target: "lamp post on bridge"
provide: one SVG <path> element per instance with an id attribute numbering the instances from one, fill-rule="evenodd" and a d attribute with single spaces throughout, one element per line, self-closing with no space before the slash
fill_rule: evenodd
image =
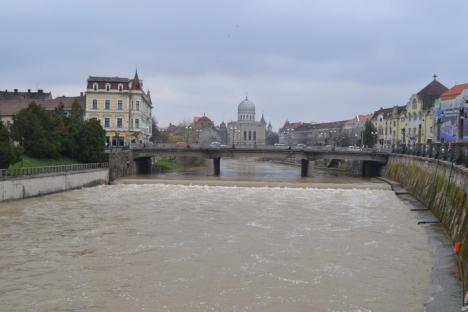
<path id="1" fill-rule="evenodd" d="M 189 143 L 190 129 L 192 129 L 192 128 L 190 125 L 185 127 L 186 131 L 186 144 L 188 145 Z"/>
<path id="2" fill-rule="evenodd" d="M 232 145 L 235 145 L 236 143 L 235 138 L 236 132 L 237 134 L 240 130 L 237 129 L 237 127 L 231 126 L 230 129 L 232 132 Z"/>

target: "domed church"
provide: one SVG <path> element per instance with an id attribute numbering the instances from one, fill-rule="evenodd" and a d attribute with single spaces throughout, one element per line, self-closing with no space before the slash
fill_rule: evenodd
<path id="1" fill-rule="evenodd" d="M 256 121 L 255 117 L 256 111 L 255 104 L 246 97 L 246 98 L 238 104 L 238 117 L 237 121 L 229 122 L 227 128 L 229 141 L 229 144 L 250 145 L 265 145 L 266 125 L 262 113 L 262 121 Z"/>

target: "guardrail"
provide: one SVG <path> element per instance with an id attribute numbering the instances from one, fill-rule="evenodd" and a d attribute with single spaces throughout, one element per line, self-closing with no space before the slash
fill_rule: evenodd
<path id="1" fill-rule="evenodd" d="M 225 144 L 219 145 L 183 144 L 151 143 L 132 143 L 127 147 L 130 149 L 194 149 L 192 150 L 201 149 L 206 149 L 213 150 L 226 149 L 249 150 L 269 150 L 273 151 L 282 150 L 305 151 L 330 152 L 364 152 L 368 153 L 372 152 L 389 153 L 393 151 L 389 148 L 372 148 L 350 147 L 346 147 L 315 145 L 298 146 L 296 145 L 280 145 L 276 146 L 272 145 L 245 145 L 237 144 L 231 145 Z M 112 150 L 108 151 L 112 153 Z"/>
<path id="2" fill-rule="evenodd" d="M 404 144 L 396 145 L 392 147 L 392 153 L 398 154 L 402 154 L 411 155 L 429 158 L 442 160 L 452 162 L 458 165 L 463 165 L 468 168 L 468 143 L 464 142 L 455 142 L 453 143 L 439 143 L 417 144 Z"/>
<path id="3" fill-rule="evenodd" d="M 57 166 L 35 167 L 30 168 L 10 169 L 0 169 L 0 179 L 5 179 L 13 177 L 29 176 L 41 174 L 57 173 L 75 171 L 95 169 L 104 168 L 108 168 L 108 163 L 107 162 L 103 163 L 93 163 L 81 164 L 61 165 Z"/>

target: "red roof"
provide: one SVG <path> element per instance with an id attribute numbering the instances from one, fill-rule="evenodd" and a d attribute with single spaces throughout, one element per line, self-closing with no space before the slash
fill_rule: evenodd
<path id="1" fill-rule="evenodd" d="M 359 122 L 360 121 L 365 121 L 363 122 L 370 120 L 372 118 L 372 114 L 367 114 L 369 115 L 358 115 Z"/>
<path id="2" fill-rule="evenodd" d="M 132 82 L 132 90 L 141 90 L 142 88 L 141 82 L 138 76 L 138 74 L 136 70 L 134 78 Z"/>
<path id="3" fill-rule="evenodd" d="M 446 91 L 440 96 L 442 100 L 448 100 L 456 98 L 459 95 L 464 91 L 462 90 L 468 89 L 468 83 L 466 83 L 462 84 L 456 85 L 450 89 Z"/>

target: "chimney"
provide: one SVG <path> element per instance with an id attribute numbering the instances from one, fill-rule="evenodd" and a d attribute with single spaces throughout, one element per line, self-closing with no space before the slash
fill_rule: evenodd
<path id="1" fill-rule="evenodd" d="M 29 95 L 31 93 L 31 89 L 29 89 L 27 91 Z"/>
<path id="2" fill-rule="evenodd" d="M 41 94 L 43 93 L 43 90 L 42 89 L 38 89 L 38 93 Z"/>
<path id="3" fill-rule="evenodd" d="M 80 92 L 80 97 L 83 97 L 83 92 Z"/>
<path id="4" fill-rule="evenodd" d="M 17 94 L 18 93 L 18 89 L 14 89 L 14 93 Z"/>

